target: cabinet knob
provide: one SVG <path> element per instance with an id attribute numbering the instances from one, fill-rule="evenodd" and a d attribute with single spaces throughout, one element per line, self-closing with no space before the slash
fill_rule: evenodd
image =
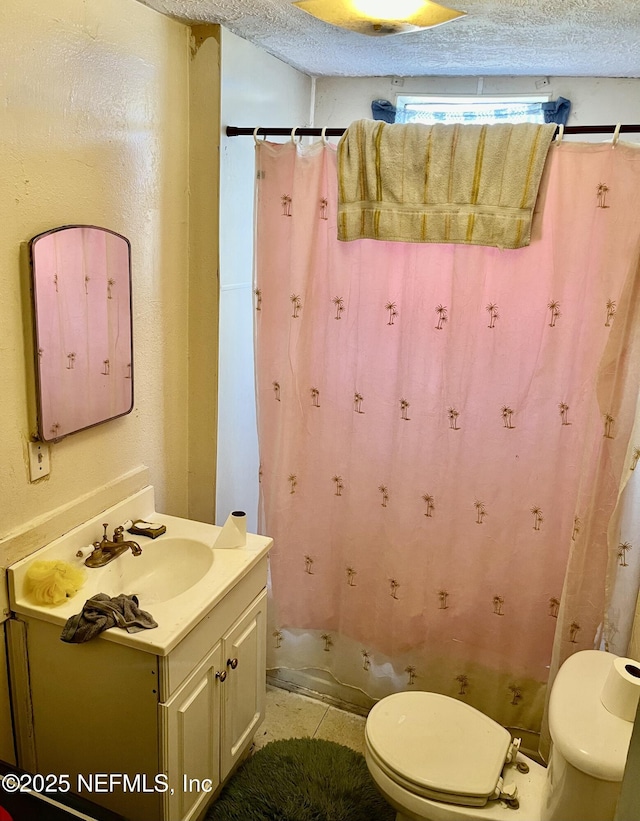
<path id="1" fill-rule="evenodd" d="M 226 670 L 222 670 L 224 671 L 219 671 L 215 673 L 216 679 L 217 679 L 221 682 L 223 682 L 226 680 L 227 674 Z"/>
<path id="2" fill-rule="evenodd" d="M 236 658 L 232 658 L 234 659 L 228 659 L 227 662 L 227 667 L 232 667 L 230 668 L 234 670 L 237 668 L 238 664 L 238 659 Z"/>

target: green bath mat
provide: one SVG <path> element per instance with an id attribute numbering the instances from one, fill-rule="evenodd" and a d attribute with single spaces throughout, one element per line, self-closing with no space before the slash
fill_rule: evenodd
<path id="1" fill-rule="evenodd" d="M 319 739 L 304 738 L 271 742 L 257 752 L 242 765 L 226 786 L 207 814 L 206 821 L 394 821 L 395 812 L 378 793 L 362 755 L 340 744 Z"/>

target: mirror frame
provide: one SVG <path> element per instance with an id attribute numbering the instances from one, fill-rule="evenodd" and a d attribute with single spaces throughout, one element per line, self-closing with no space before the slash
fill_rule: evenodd
<path id="1" fill-rule="evenodd" d="M 43 442 L 55 442 L 67 436 L 131 413 L 134 406 L 132 280 L 131 271 L 131 244 L 125 236 L 98 225 L 62 225 L 40 234 L 29 240 L 35 361 L 38 434 Z M 94 356 L 96 348 L 109 346 L 109 338 L 101 338 L 97 330 L 95 336 L 88 332 L 91 317 L 108 337 L 109 325 L 109 311 L 115 311 L 106 300 L 112 298 L 112 286 L 119 282 L 126 281 L 128 292 L 123 300 L 115 299 L 116 333 L 118 338 L 123 319 L 129 335 L 129 360 L 124 378 L 130 380 L 130 387 L 117 396 L 112 382 L 101 399 L 99 390 L 92 393 L 86 390 L 82 404 L 71 405 L 73 412 L 65 411 L 70 421 L 67 427 L 52 423 L 58 409 L 60 416 L 65 412 L 64 387 L 57 391 L 56 378 L 43 367 L 43 346 L 47 333 L 54 333 L 52 320 L 48 320 L 51 303 L 51 282 L 54 283 L 57 296 L 59 282 L 65 283 L 65 272 L 78 279 L 80 269 L 84 276 L 84 293 L 89 295 L 88 284 L 91 279 L 88 270 L 92 264 L 91 249 L 86 249 L 85 236 L 99 237 L 84 232 L 100 232 L 105 235 L 105 257 L 96 259 L 106 297 L 86 299 L 84 306 L 76 299 L 63 302 L 55 322 L 61 336 L 64 327 L 66 348 L 73 352 L 65 355 L 69 361 L 65 366 L 57 362 L 58 375 L 75 368 L 76 355 L 82 371 L 84 365 L 85 379 L 80 385 L 87 390 L 92 375 L 88 371 L 89 362 L 102 362 L 103 368 L 99 375 L 111 376 L 110 358 L 99 360 Z M 82 263 L 70 257 L 66 260 L 57 254 L 52 278 L 52 264 L 39 259 L 38 243 L 66 231 L 76 231 L 82 229 Z M 106 257 L 109 239 L 117 253 L 118 272 L 113 271 Z M 126 243 L 127 270 L 122 262 L 125 248 L 114 239 Z M 82 324 L 84 331 L 77 330 Z"/>

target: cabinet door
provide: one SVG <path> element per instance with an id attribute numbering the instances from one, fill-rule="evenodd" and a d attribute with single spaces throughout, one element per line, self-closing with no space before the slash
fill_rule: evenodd
<path id="1" fill-rule="evenodd" d="M 194 672 L 167 703 L 159 705 L 162 746 L 162 769 L 169 777 L 169 791 L 165 793 L 164 818 L 170 821 L 186 821 L 197 817 L 220 783 L 220 692 L 226 673 L 223 663 L 222 645 L 219 641 Z"/>
<path id="2" fill-rule="evenodd" d="M 266 601 L 267 595 L 265 589 L 223 638 L 223 658 L 227 671 L 227 677 L 222 686 L 223 706 L 222 726 L 221 775 L 223 780 L 239 760 L 249 745 L 264 716 L 266 689 Z"/>

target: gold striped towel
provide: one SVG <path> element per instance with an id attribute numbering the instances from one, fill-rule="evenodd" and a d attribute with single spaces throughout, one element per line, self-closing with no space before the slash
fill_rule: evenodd
<path id="1" fill-rule="evenodd" d="M 358 120 L 347 129 L 338 146 L 338 240 L 349 241 L 364 238 L 408 242 L 450 243 L 493 246 L 512 249 L 529 245 L 533 211 L 547 154 L 556 126 L 552 124 L 531 124 L 458 125 L 390 124 L 372 120 Z"/>

